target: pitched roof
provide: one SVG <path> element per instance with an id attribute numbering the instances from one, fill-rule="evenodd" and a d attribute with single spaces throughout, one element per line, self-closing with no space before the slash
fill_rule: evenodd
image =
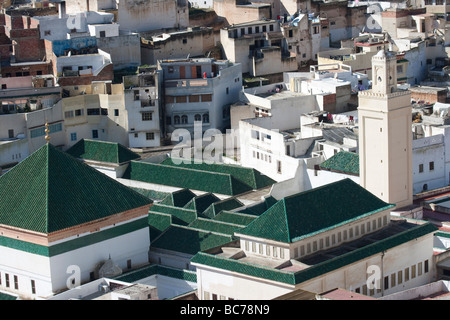
<path id="1" fill-rule="evenodd" d="M 168 158 L 160 164 L 171 166 L 184 167 L 182 168 L 192 169 L 209 172 L 214 172 L 219 173 L 228 174 L 245 184 L 251 187 L 251 189 L 259 189 L 270 185 L 276 182 L 267 176 L 252 168 L 244 167 L 238 165 L 228 164 L 221 164 L 213 163 L 211 164 L 202 162 L 202 163 L 179 161 L 174 162 L 172 158 Z"/>
<path id="2" fill-rule="evenodd" d="M 74 157 L 79 158 L 84 160 L 88 160 L 111 163 L 118 164 L 133 160 L 139 159 L 141 156 L 133 152 L 124 146 L 118 143 L 103 141 L 84 139 L 82 139 L 66 151 L 68 153 Z"/>
<path id="3" fill-rule="evenodd" d="M 78 160 L 50 144 L 46 144 L 29 156 L 0 178 L 0 224 L 11 226 L 44 233 L 49 233 L 92 221 L 125 211 L 151 204 L 151 200 Z"/>
<path id="4" fill-rule="evenodd" d="M 281 199 L 260 216 L 252 222 L 245 228 L 239 231 L 239 234 L 249 235 L 262 238 L 288 243 L 294 242 L 361 217 L 367 215 L 394 207 L 394 205 L 386 203 L 363 188 L 348 178 L 327 185 Z"/>
<path id="5" fill-rule="evenodd" d="M 176 225 L 171 225 L 168 229 L 152 242 L 152 247 L 162 249 L 194 255 L 199 252 L 230 243 L 233 239 L 232 235 L 218 234 L 214 233 Z"/>
<path id="6" fill-rule="evenodd" d="M 170 186 L 202 191 L 213 193 L 228 195 L 236 195 L 252 190 L 252 187 L 244 183 L 233 175 L 224 173 L 206 171 L 187 168 L 181 166 L 157 164 L 139 161 L 131 161 L 122 178 Z"/>
<path id="7" fill-rule="evenodd" d="M 323 162 L 319 166 L 321 169 L 326 170 L 344 173 L 352 175 L 359 175 L 359 156 L 357 153 L 344 151 L 339 152 Z"/>
<path id="8" fill-rule="evenodd" d="M 321 262 L 296 272 L 277 269 L 243 261 L 203 252 L 199 252 L 191 259 L 191 263 L 203 265 L 261 278 L 294 285 L 304 282 L 329 272 L 333 271 L 381 252 L 431 233 L 435 233 L 437 229 L 432 223 L 425 223 L 421 225 L 415 225 L 404 231 L 395 234 L 365 246 L 355 249 L 333 258 Z"/>

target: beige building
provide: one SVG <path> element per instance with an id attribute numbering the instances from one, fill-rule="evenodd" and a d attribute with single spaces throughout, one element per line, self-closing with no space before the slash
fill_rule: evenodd
<path id="1" fill-rule="evenodd" d="M 396 71 L 397 61 L 396 56 L 381 50 L 372 58 L 372 75 L 373 81 L 371 90 L 359 92 L 359 105 L 358 109 L 359 127 L 360 175 L 360 184 L 365 188 L 388 203 L 395 203 L 398 208 L 412 204 L 412 168 L 411 99 L 409 91 L 397 91 L 397 78 Z"/>
<path id="2" fill-rule="evenodd" d="M 70 147 L 83 138 L 88 139 L 97 139 L 105 141 L 113 141 L 128 146 L 128 116 L 124 101 L 123 84 L 107 86 L 111 89 L 105 91 L 98 87 L 94 88 L 85 87 L 86 94 L 82 94 L 65 98 L 61 100 L 64 123 L 64 128 L 66 136 L 66 148 Z M 78 91 L 82 88 L 76 87 L 71 87 L 71 92 Z"/>

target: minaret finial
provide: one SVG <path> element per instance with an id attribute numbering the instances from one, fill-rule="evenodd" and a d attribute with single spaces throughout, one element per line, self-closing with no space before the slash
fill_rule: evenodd
<path id="1" fill-rule="evenodd" d="M 45 140 L 47 141 L 47 145 L 49 143 L 50 137 L 49 135 L 50 131 L 47 119 L 46 121 L 45 126 L 45 131 L 46 135 L 45 136 Z"/>

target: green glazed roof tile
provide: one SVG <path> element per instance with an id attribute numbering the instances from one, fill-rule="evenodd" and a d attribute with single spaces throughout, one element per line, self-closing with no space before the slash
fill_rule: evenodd
<path id="1" fill-rule="evenodd" d="M 215 172 L 211 172 L 185 168 L 180 166 L 171 166 L 138 161 L 131 161 L 122 178 L 176 187 L 227 195 L 235 195 L 252 190 L 252 188 L 238 180 L 229 174 Z"/>
<path id="2" fill-rule="evenodd" d="M 152 242 L 152 247 L 162 249 L 194 255 L 198 252 L 206 250 L 226 244 L 234 240 L 231 235 L 222 235 L 213 233 L 206 231 L 201 231 L 186 227 L 172 225 L 160 236 Z"/>
<path id="3" fill-rule="evenodd" d="M 0 177 L 0 224 L 21 228 L 44 233 L 49 233 L 110 216 L 128 210 L 152 204 L 150 199 L 142 195 L 56 148 L 50 144 L 46 144 Z"/>
<path id="4" fill-rule="evenodd" d="M 359 155 L 355 153 L 345 151 L 341 151 L 336 154 L 320 164 L 319 167 L 324 170 L 327 170 L 355 175 L 359 175 Z"/>
<path id="5" fill-rule="evenodd" d="M 156 275 L 160 275 L 182 280 L 193 282 L 197 282 L 196 271 L 178 269 L 170 267 L 159 265 L 153 264 L 148 266 L 135 270 L 125 273 L 114 278 L 115 280 L 133 283 L 137 282 L 151 276 Z"/>
<path id="6" fill-rule="evenodd" d="M 238 273 L 288 284 L 295 285 L 312 279 L 324 274 L 338 269 L 392 248 L 418 238 L 427 234 L 436 232 L 437 228 L 429 222 L 424 224 L 416 226 L 410 229 L 349 252 L 317 264 L 296 272 L 286 271 L 263 266 L 242 261 L 228 258 L 203 252 L 199 252 L 191 259 L 191 263 L 213 267 Z"/>
<path id="7" fill-rule="evenodd" d="M 68 153 L 74 157 L 86 160 L 98 161 L 103 162 L 119 164 L 133 160 L 139 159 L 141 156 L 133 152 L 124 146 L 118 143 L 103 141 L 84 139 L 82 139 L 66 151 Z"/>
<path id="8" fill-rule="evenodd" d="M 394 205 L 386 203 L 363 188 L 348 178 L 321 187 L 287 197 L 280 200 L 238 233 L 288 243 L 294 242 L 326 230 L 335 226 L 349 222 L 355 219 L 394 207 Z"/>

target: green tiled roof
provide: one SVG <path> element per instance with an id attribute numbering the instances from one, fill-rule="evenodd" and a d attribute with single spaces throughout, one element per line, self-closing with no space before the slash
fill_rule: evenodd
<path id="1" fill-rule="evenodd" d="M 344 254 L 317 264 L 296 272 L 292 272 L 275 269 L 211 254 L 200 252 L 195 255 L 191 260 L 192 263 L 209 266 L 247 275 L 276 281 L 293 285 L 295 285 L 356 262 L 420 237 L 436 231 L 436 227 L 430 223 L 426 223 L 412 228 L 366 246 L 354 250 Z"/>
<path id="2" fill-rule="evenodd" d="M 186 161 L 176 161 L 176 163 L 173 162 L 172 158 L 169 158 L 165 160 L 160 164 L 181 167 L 209 172 L 214 172 L 228 174 L 241 181 L 246 185 L 250 186 L 253 189 L 259 189 L 271 185 L 275 183 L 275 181 L 254 169 L 230 164 L 218 164 L 196 163 L 194 161 L 186 163 Z M 179 165 L 178 162 L 182 162 Z"/>
<path id="3" fill-rule="evenodd" d="M 50 144 L 46 144 L 0 177 L 0 224 L 45 233 L 49 233 L 110 216 L 121 212 L 151 204 L 151 200 L 78 160 L 66 153 L 59 150 Z"/>
<path id="4" fill-rule="evenodd" d="M 170 193 L 152 190 L 139 188 L 131 187 L 130 188 L 139 193 L 154 201 L 166 199 L 164 198 L 170 195 Z"/>
<path id="5" fill-rule="evenodd" d="M 213 218 L 223 210 L 227 211 L 235 209 L 244 206 L 244 204 L 237 199 L 233 197 L 212 203 L 207 209 L 203 211 L 202 215 L 211 218 Z"/>
<path id="6" fill-rule="evenodd" d="M 153 264 L 139 269 L 128 272 L 114 278 L 115 280 L 127 282 L 132 283 L 137 283 L 141 280 L 154 275 L 160 275 L 191 282 L 197 282 L 196 271 L 178 269 L 160 265 Z"/>
<path id="7" fill-rule="evenodd" d="M 232 236 L 228 236 L 211 233 L 212 232 L 201 231 L 186 227 L 171 225 L 165 232 L 152 242 L 151 247 L 185 253 L 191 255 L 195 255 L 197 252 L 206 250 L 229 243 L 233 240 Z"/>
<path id="8" fill-rule="evenodd" d="M 336 154 L 323 162 L 319 166 L 321 169 L 350 174 L 353 175 L 359 175 L 359 155 L 356 153 L 344 151 L 341 151 Z"/>
<path id="9" fill-rule="evenodd" d="M 86 160 L 98 161 L 103 162 L 119 164 L 133 160 L 139 159 L 140 155 L 136 154 L 124 146 L 118 143 L 103 141 L 94 140 L 82 139 L 66 151 L 68 153 L 74 157 Z"/>
<path id="10" fill-rule="evenodd" d="M 187 189 L 181 189 L 183 190 L 176 191 L 171 194 L 172 201 L 172 205 L 179 207 L 184 207 L 190 200 L 196 196 L 193 192 Z"/>
<path id="11" fill-rule="evenodd" d="M 150 209 L 149 213 L 150 212 L 164 213 L 167 214 L 172 215 L 172 219 L 176 218 L 177 219 L 179 220 L 178 224 L 186 225 L 194 221 L 198 216 L 196 211 L 191 209 L 175 207 L 176 206 L 170 206 L 159 204 L 154 204 Z"/>
<path id="12" fill-rule="evenodd" d="M 288 243 L 294 242 L 334 227 L 374 213 L 394 207 L 394 204 L 388 204 L 378 198 L 348 178 L 327 185 L 281 199 L 264 213 L 239 232 L 241 234 Z"/>
<path id="13" fill-rule="evenodd" d="M 216 220 L 199 218 L 189 224 L 189 227 L 202 230 L 208 232 L 208 231 L 222 234 L 226 235 L 233 236 L 234 232 L 245 226 L 243 225 L 234 224 L 218 221 Z"/>
<path id="14" fill-rule="evenodd" d="M 220 201 L 218 197 L 211 193 L 207 193 L 193 198 L 183 207 L 188 209 L 195 210 L 199 213 L 201 213 L 206 210 L 209 206 L 215 202 Z"/>
<path id="15" fill-rule="evenodd" d="M 152 241 L 160 235 L 168 228 L 171 226 L 173 220 L 171 215 L 169 214 L 161 213 L 159 212 L 149 211 L 148 218 L 148 223 L 150 230 L 150 240 Z M 187 223 L 182 223 L 182 225 L 187 225 Z"/>
<path id="16" fill-rule="evenodd" d="M 214 220 L 232 223 L 246 226 L 247 225 L 255 219 L 256 219 L 256 216 L 236 212 L 226 211 L 224 210 L 212 218 Z"/>
<path id="17" fill-rule="evenodd" d="M 122 178 L 146 182 L 151 183 L 202 191 L 227 195 L 237 195 L 252 190 L 252 188 L 229 174 L 215 172 L 211 172 L 185 168 L 180 166 L 172 166 L 150 163 L 139 161 L 131 161 Z"/>
<path id="18" fill-rule="evenodd" d="M 266 198 L 265 198 L 263 202 L 258 203 L 239 210 L 239 212 L 252 215 L 258 216 L 262 214 L 278 201 L 274 198 L 275 197 L 270 196 Z"/>
<path id="19" fill-rule="evenodd" d="M 13 300 L 17 300 L 17 297 L 15 296 L 4 293 L 0 293 L 0 301 Z"/>

